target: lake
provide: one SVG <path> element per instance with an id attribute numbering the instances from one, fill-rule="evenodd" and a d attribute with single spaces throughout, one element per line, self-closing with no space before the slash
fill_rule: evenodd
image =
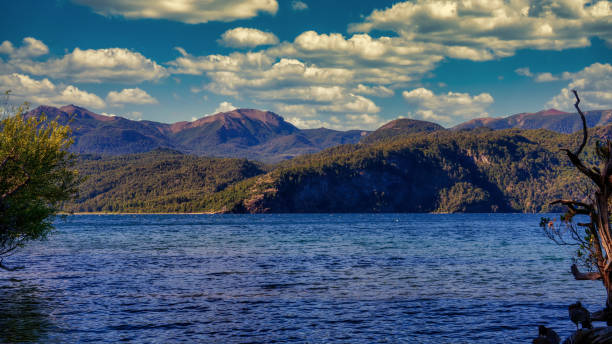
<path id="1" fill-rule="evenodd" d="M 539 324 L 550 325 L 564 338 L 576 327 L 568 319 L 567 306 L 579 299 L 592 311 L 601 309 L 606 299 L 601 282 L 574 281 L 570 271 L 572 247 L 559 247 L 547 239 L 539 226 L 540 214 L 286 214 L 275 215 L 79 215 L 57 222 L 57 232 L 44 242 L 31 243 L 4 263 L 27 266 L 24 270 L 9 273 L 0 271 L 0 342 L 102 342 L 303 343 L 477 343 L 532 342 Z"/>

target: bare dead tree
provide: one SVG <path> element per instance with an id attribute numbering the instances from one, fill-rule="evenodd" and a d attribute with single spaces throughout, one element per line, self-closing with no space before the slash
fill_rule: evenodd
<path id="1" fill-rule="evenodd" d="M 579 107 L 580 101 L 577 91 L 573 90 L 576 100 L 574 106 L 581 118 L 583 126 L 583 134 L 582 141 L 578 149 L 574 152 L 568 149 L 563 149 L 572 164 L 580 173 L 588 178 L 593 186 L 593 190 L 586 201 L 567 200 L 563 199 L 554 201 L 551 205 L 559 204 L 565 206 L 567 212 L 562 216 L 560 225 L 555 225 L 554 221 L 544 220 L 541 224 L 549 238 L 561 245 L 574 245 L 578 247 L 577 256 L 595 271 L 591 272 L 581 273 L 576 264 L 572 265 L 571 270 L 576 280 L 601 280 L 607 292 L 606 307 L 594 320 L 604 320 L 612 325 L 612 233 L 610 229 L 610 219 L 609 204 L 612 191 L 612 144 L 610 140 L 596 143 L 595 148 L 596 154 L 599 159 L 599 166 L 588 166 L 579 157 L 588 141 L 588 131 L 586 123 L 586 117 Z M 574 221 L 575 215 L 584 215 L 576 218 L 586 219 L 583 223 Z"/>

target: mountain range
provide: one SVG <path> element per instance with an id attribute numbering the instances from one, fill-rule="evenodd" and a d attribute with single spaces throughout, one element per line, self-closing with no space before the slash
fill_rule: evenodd
<path id="1" fill-rule="evenodd" d="M 583 190 L 577 174 L 558 149 L 573 146 L 579 141 L 580 133 L 567 134 L 581 125 L 579 116 L 554 110 L 520 114 L 504 118 L 472 120 L 449 130 L 435 123 L 410 119 L 396 119 L 373 132 L 359 131 L 336 131 L 323 128 L 304 130 L 298 129 L 274 113 L 249 109 L 239 109 L 210 116 L 195 121 L 170 124 L 99 115 L 70 104 L 62 108 L 38 107 L 26 116 L 46 115 L 72 125 L 75 137 L 74 150 L 81 153 L 76 168 L 88 177 L 77 200 L 65 206 L 68 211 L 97 212 L 343 212 L 523 212 L 556 211 L 547 204 L 555 198 L 580 198 Z M 600 126 L 590 131 L 591 141 L 585 151 L 587 161 L 594 161 L 593 140 L 612 137 L 611 110 L 587 112 L 588 123 Z M 268 165 L 250 162 L 243 157 L 274 163 Z M 209 158 L 215 155 L 229 158 Z"/>
<path id="2" fill-rule="evenodd" d="M 191 122 L 184 121 L 170 124 L 151 121 L 137 121 L 117 116 L 100 115 L 73 104 L 61 107 L 41 106 L 28 112 L 25 116 L 39 116 L 43 114 L 62 123 L 69 123 L 73 129 L 74 143 L 71 148 L 75 153 L 110 155 L 143 153 L 159 148 L 166 148 L 197 156 L 246 158 L 267 163 L 275 163 L 301 155 L 315 153 L 334 146 L 359 143 L 366 144 L 413 134 L 449 130 L 455 131 L 488 128 L 495 130 L 515 128 L 526 129 L 546 129 L 562 133 L 573 133 L 581 128 L 580 117 L 574 114 L 551 109 L 533 113 L 521 113 L 507 117 L 474 119 L 447 129 L 435 123 L 411 119 L 399 119 L 391 121 L 373 132 L 362 130 L 339 131 L 324 128 L 314 129 L 299 129 L 273 112 L 250 109 L 237 109 L 204 117 Z M 612 110 L 586 111 L 588 127 L 603 126 L 612 122 Z"/>
<path id="3" fill-rule="evenodd" d="M 69 105 L 61 107 L 41 106 L 28 112 L 25 116 L 40 116 L 44 114 L 50 119 L 56 119 L 63 124 L 69 123 L 73 130 L 74 143 L 71 148 L 76 153 L 111 155 L 131 154 L 147 152 L 157 148 L 168 148 L 195 155 L 213 157 L 235 157 L 246 158 L 270 163 L 292 158 L 299 155 L 317 152 L 333 146 L 349 143 L 356 143 L 369 132 L 361 130 L 339 131 L 324 128 L 314 129 L 299 129 L 273 112 L 250 109 L 238 109 L 204 117 L 192 122 L 179 122 L 171 124 L 149 121 L 136 121 L 117 116 L 104 116 L 74 105 Z"/>
<path id="4" fill-rule="evenodd" d="M 579 116 L 575 113 L 569 113 L 553 109 L 549 109 L 533 113 L 521 113 L 506 117 L 496 118 L 478 118 L 465 122 L 453 127 L 454 130 L 471 129 L 481 127 L 485 127 L 497 130 L 502 129 L 518 128 L 523 129 L 546 129 L 562 133 L 572 133 L 582 129 L 582 124 Z M 612 110 L 597 110 L 584 112 L 588 127 L 603 126 L 612 122 Z"/>

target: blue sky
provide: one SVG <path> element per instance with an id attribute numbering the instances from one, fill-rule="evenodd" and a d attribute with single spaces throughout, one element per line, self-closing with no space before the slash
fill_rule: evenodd
<path id="1" fill-rule="evenodd" d="M 52 105 L 77 104 L 98 113 L 165 122 L 188 121 L 239 106 L 274 111 L 301 128 L 373 129 L 399 116 L 433 121 L 448 127 L 473 118 L 505 116 L 521 112 L 533 112 L 552 107 L 572 111 L 572 99 L 568 91 L 575 87 L 581 93 L 586 109 L 612 109 L 612 1 L 552 0 L 487 0 L 340 1 L 216 0 L 57 0 L 53 1 L 23 0 L 3 2 L 0 14 L 0 90 L 12 90 L 12 101 Z"/>

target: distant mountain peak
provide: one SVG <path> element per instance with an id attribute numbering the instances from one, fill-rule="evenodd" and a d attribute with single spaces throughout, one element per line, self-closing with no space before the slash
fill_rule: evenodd
<path id="1" fill-rule="evenodd" d="M 64 106 L 60 107 L 59 110 L 68 114 L 69 115 L 85 116 L 89 116 L 101 121 L 111 121 L 116 119 L 115 116 L 108 116 L 102 115 L 92 112 L 87 109 L 73 104 L 71 104 Z"/>
<path id="2" fill-rule="evenodd" d="M 405 118 L 398 118 L 387 123 L 379 128 L 378 130 L 389 129 L 397 129 L 416 128 L 420 129 L 434 127 L 438 129 L 443 129 L 443 127 L 435 123 L 427 121 Z"/>
<path id="3" fill-rule="evenodd" d="M 552 108 L 549 109 L 540 111 L 535 113 L 534 115 L 559 115 L 570 114 L 566 112 L 565 112 Z"/>
<path id="4" fill-rule="evenodd" d="M 442 130 L 446 129 L 438 124 L 432 122 L 420 120 L 404 118 L 398 118 L 384 125 L 375 131 L 364 137 L 359 141 L 362 143 L 371 143 L 382 140 L 390 139 L 398 136 L 426 132 L 430 132 Z"/>
<path id="5" fill-rule="evenodd" d="M 259 122 L 266 126 L 272 127 L 289 126 L 294 128 L 297 130 L 292 124 L 285 122 L 284 118 L 272 112 L 253 109 L 241 108 L 206 116 L 191 122 L 177 122 L 170 125 L 169 130 L 172 133 L 176 133 L 188 129 L 201 127 L 215 122 L 222 123 L 224 127 L 228 128 L 235 127 L 235 125 L 243 120 L 247 120 Z"/>
<path id="6" fill-rule="evenodd" d="M 277 126 L 285 120 L 280 116 L 272 112 L 253 109 L 242 108 L 226 112 L 223 112 L 208 116 L 202 118 L 191 123 L 207 123 L 212 122 L 218 120 L 225 120 L 229 118 L 239 119 L 246 118 L 264 123 L 273 126 Z"/>

